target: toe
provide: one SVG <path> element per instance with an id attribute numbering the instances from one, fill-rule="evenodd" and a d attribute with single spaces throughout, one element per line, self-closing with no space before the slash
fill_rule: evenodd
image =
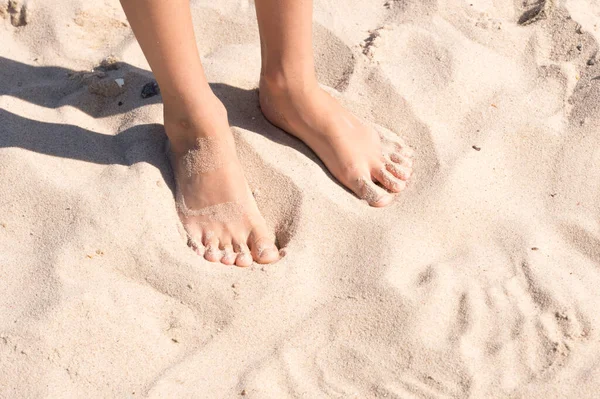
<path id="1" fill-rule="evenodd" d="M 403 145 L 400 151 L 399 151 L 401 155 L 408 158 L 412 158 L 414 155 L 414 150 L 410 147 L 406 145 L 404 147 Z"/>
<path id="2" fill-rule="evenodd" d="M 413 164 L 413 160 L 409 157 L 404 155 L 403 156 L 401 152 L 399 153 L 391 153 L 389 157 L 390 161 L 409 168 L 412 168 Z"/>
<path id="3" fill-rule="evenodd" d="M 355 192 L 360 198 L 366 200 L 368 204 L 374 207 L 381 207 L 386 206 L 390 204 L 394 197 L 394 196 L 375 184 L 371 179 L 359 178 L 357 181 L 357 186 Z"/>
<path id="4" fill-rule="evenodd" d="M 246 244 L 240 244 L 233 249 L 235 249 L 237 253 L 237 257 L 235 261 L 235 265 L 241 267 L 247 267 L 251 265 L 253 261 L 252 255 L 250 251 L 250 250 Z"/>
<path id="5" fill-rule="evenodd" d="M 390 162 L 385 165 L 385 167 L 391 174 L 399 179 L 406 181 L 409 179 L 412 174 L 412 168 L 410 168 L 406 166 L 397 164 L 397 163 Z"/>
<path id="6" fill-rule="evenodd" d="M 223 256 L 222 252 L 219 248 L 219 240 L 215 237 L 209 239 L 206 243 L 204 256 L 206 260 L 213 262 L 219 262 Z"/>
<path id="7" fill-rule="evenodd" d="M 385 167 L 382 167 L 373 171 L 373 177 L 387 189 L 394 193 L 398 193 L 403 190 L 406 186 L 406 182 L 398 178 L 388 171 Z"/>
<path id="8" fill-rule="evenodd" d="M 235 262 L 237 257 L 237 253 L 235 253 L 232 245 L 230 244 L 226 244 L 228 245 L 223 245 L 223 249 L 222 251 L 223 255 L 220 262 L 226 265 L 233 265 Z"/>
<path id="9" fill-rule="evenodd" d="M 410 146 L 403 142 L 394 142 L 392 146 L 394 152 L 401 154 L 401 155 L 409 158 L 413 157 L 414 153 L 414 151 Z"/>
<path id="10" fill-rule="evenodd" d="M 204 256 L 205 249 L 203 245 L 199 242 L 190 236 L 188 236 L 188 239 L 187 244 L 194 252 L 200 256 Z"/>
<path id="11" fill-rule="evenodd" d="M 271 263 L 279 259 L 279 254 L 277 248 L 274 243 L 274 237 L 269 232 L 265 226 L 260 226 L 255 228 L 250 237 L 250 246 L 252 255 L 255 261 L 262 264 Z"/>

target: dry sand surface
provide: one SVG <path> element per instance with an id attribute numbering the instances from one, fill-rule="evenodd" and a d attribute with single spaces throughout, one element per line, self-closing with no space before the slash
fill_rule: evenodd
<path id="1" fill-rule="evenodd" d="M 153 78 L 117 0 L 2 1 L 0 7 L 0 397 L 5 398 L 236 398 L 599 398 L 600 385 L 600 0 L 537 1 L 527 0 L 317 0 L 315 6 L 315 50 L 320 81 L 353 112 L 373 124 L 400 134 L 416 149 L 415 180 L 388 209 L 371 209 L 336 183 L 306 146 L 268 123 L 259 111 L 256 90 L 261 56 L 253 5 L 249 0 L 192 1 L 197 37 L 209 81 L 228 109 L 240 155 L 260 207 L 288 254 L 277 264 L 243 269 L 208 263 L 191 251 L 182 237 L 173 197 L 173 179 L 165 153 L 160 95 L 143 99 L 139 93 Z"/>

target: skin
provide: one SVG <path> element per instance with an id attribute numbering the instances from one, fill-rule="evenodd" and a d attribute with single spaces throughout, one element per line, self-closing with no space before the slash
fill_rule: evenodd
<path id="1" fill-rule="evenodd" d="M 268 229 L 258 209 L 244 176 L 236 151 L 225 108 L 211 91 L 202 67 L 194 36 L 189 0 L 120 0 L 138 41 L 160 86 L 164 105 L 164 125 L 171 147 L 171 162 L 176 179 L 180 218 L 190 238 L 190 244 L 195 251 L 210 261 L 249 267 L 253 260 L 259 263 L 272 263 L 280 258 L 272 231 Z M 312 0 L 255 0 L 260 33 L 262 62 L 259 91 L 261 109 L 270 122 L 303 141 L 315 152 L 339 181 L 372 206 L 379 207 L 390 204 L 395 194 L 403 190 L 412 172 L 412 150 L 397 136 L 383 137 L 344 109 L 317 84 L 312 47 Z M 190 170 L 190 157 L 210 158 L 214 165 Z M 201 153 L 215 146 L 219 148 L 218 155 Z M 202 139 L 210 140 L 211 146 L 202 146 Z M 236 206 L 218 207 L 226 203 Z"/>

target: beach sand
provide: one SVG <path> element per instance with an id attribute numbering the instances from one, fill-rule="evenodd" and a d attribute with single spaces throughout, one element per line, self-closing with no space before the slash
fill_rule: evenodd
<path id="1" fill-rule="evenodd" d="M 372 209 L 340 186 L 306 145 L 269 124 L 259 110 L 256 91 L 260 67 L 260 50 L 253 4 L 247 0 L 192 1 L 197 40 L 209 82 L 227 108 L 241 159 L 260 208 L 287 254 L 279 263 L 242 269 L 207 262 L 187 247 L 175 208 L 172 175 L 166 155 L 160 95 L 141 98 L 142 87 L 154 79 L 117 0 L 15 1 L 0 6 L 0 398 L 150 397 L 169 398 L 598 398 L 600 387 L 600 8 L 599 0 L 534 1 L 492 0 L 316 0 L 314 38 L 319 81 L 350 110 L 374 126 L 400 134 L 416 151 L 415 175 L 408 189 L 388 208 Z"/>

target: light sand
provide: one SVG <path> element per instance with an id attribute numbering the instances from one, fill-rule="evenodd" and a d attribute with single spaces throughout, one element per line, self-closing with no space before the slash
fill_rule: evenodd
<path id="1" fill-rule="evenodd" d="M 116 0 L 16 1 L 0 6 L 0 398 L 127 397 L 192 398 L 300 398 L 597 398 L 600 391 L 600 102 L 600 2 L 596 0 L 541 1 L 485 0 L 317 0 L 315 7 L 315 50 L 321 82 L 347 107 L 367 121 L 403 135 L 416 152 L 415 179 L 390 208 L 372 210 L 337 184 L 303 144 L 269 124 L 259 112 L 256 90 L 261 56 L 253 6 L 248 0 L 192 1 L 198 42 L 210 83 L 229 111 L 241 159 L 260 208 L 288 254 L 276 265 L 243 269 L 208 263 L 188 248 L 177 217 L 172 176 L 165 153 L 160 96 L 141 99 L 141 88 L 153 78 Z"/>
<path id="2" fill-rule="evenodd" d="M 200 138 L 196 140 L 196 146 L 187 152 L 183 157 L 183 161 L 186 173 L 189 178 L 196 174 L 201 173 L 205 173 L 219 169 L 227 161 L 225 153 L 222 147 L 215 139 L 209 138 Z"/>

